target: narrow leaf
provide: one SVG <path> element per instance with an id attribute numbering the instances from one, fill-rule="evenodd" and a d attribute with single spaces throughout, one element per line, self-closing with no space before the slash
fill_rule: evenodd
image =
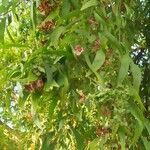
<path id="1" fill-rule="evenodd" d="M 78 130 L 76 130 L 72 128 L 72 130 L 74 134 L 77 146 L 77 149 L 79 150 L 83 150 L 84 148 L 84 139 Z"/>
<path id="2" fill-rule="evenodd" d="M 148 141 L 146 137 L 142 137 L 142 140 L 146 150 L 149 150 L 150 148 L 150 141 Z"/>
<path id="3" fill-rule="evenodd" d="M 105 53 L 101 50 L 97 51 L 97 52 L 93 61 L 92 65 L 94 68 L 96 72 L 103 64 L 105 60 Z"/>
<path id="4" fill-rule="evenodd" d="M 71 4 L 70 6 L 70 1 L 68 0 L 64 0 L 62 6 L 62 8 L 61 12 L 63 16 L 68 14 L 70 10 Z"/>
<path id="5" fill-rule="evenodd" d="M 99 83 L 103 83 L 102 76 L 101 78 L 100 74 L 98 74 L 95 70 L 95 69 L 92 65 L 88 55 L 86 52 L 85 54 L 84 57 L 85 55 L 85 60 L 87 64 L 90 69 L 95 75 L 97 78 L 99 82 Z"/>
<path id="6" fill-rule="evenodd" d="M 81 6 L 81 11 L 82 11 L 90 7 L 95 6 L 98 4 L 97 0 L 91 0 L 83 4 L 82 8 Z"/>
<path id="7" fill-rule="evenodd" d="M 143 126 L 143 125 L 138 122 L 136 122 L 134 126 L 135 127 L 134 136 L 132 142 L 133 146 L 137 141 L 138 143 L 138 140 L 140 137 L 142 133 L 144 127 Z"/>
<path id="8" fill-rule="evenodd" d="M 0 43 L 4 43 L 4 35 L 6 22 L 6 18 L 2 18 L 0 21 Z"/>
<path id="9" fill-rule="evenodd" d="M 118 49 L 120 53 L 121 51 L 122 53 L 122 48 L 120 43 L 119 43 L 117 38 L 109 32 L 105 32 L 104 35 L 108 40 L 109 42 L 110 40 L 111 45 Z"/>
<path id="10" fill-rule="evenodd" d="M 128 54 L 124 55 L 121 59 L 121 66 L 119 71 L 118 80 L 118 84 L 121 84 L 128 73 L 130 61 L 131 60 Z"/>
<path id="11" fill-rule="evenodd" d="M 132 60 L 131 65 L 131 70 L 133 78 L 133 84 L 134 88 L 138 91 L 136 92 L 139 92 L 139 89 L 141 82 L 142 77 L 140 68 L 135 64 L 134 63 Z"/>
<path id="12" fill-rule="evenodd" d="M 123 128 L 121 126 L 119 129 L 119 135 L 120 139 L 121 147 L 122 150 L 125 150 L 125 132 Z"/>
<path id="13" fill-rule="evenodd" d="M 57 28 L 52 32 L 51 37 L 51 45 L 55 46 L 56 48 L 58 45 L 59 39 L 61 35 L 61 33 L 62 35 L 65 30 L 65 27 L 61 26 Z"/>
<path id="14" fill-rule="evenodd" d="M 97 52 L 94 58 L 92 65 L 93 69 L 96 71 L 102 66 L 105 60 L 105 53 L 101 50 L 97 51 Z M 88 76 L 92 74 L 92 72 L 90 71 L 88 72 L 87 72 L 86 76 Z"/>

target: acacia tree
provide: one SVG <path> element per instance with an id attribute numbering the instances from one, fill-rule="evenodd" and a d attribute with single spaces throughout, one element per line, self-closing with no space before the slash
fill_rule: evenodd
<path id="1" fill-rule="evenodd" d="M 0 105 L 0 133 L 1 137 L 0 144 L 1 149 L 85 149 L 140 149 L 144 149 L 148 150 L 150 146 L 149 141 L 150 130 L 149 113 L 149 77 L 147 77 L 149 66 L 149 21 L 149 1 L 131 0 L 45 0 L 26 0 L 22 1 L 14 0 L 2 0 L 0 4 L 0 54 L 1 58 L 0 63 L 0 94 L 1 98 Z"/>

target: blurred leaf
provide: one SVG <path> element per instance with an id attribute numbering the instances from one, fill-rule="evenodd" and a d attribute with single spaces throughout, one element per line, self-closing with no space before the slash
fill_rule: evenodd
<path id="1" fill-rule="evenodd" d="M 70 4 L 70 0 L 64 0 L 62 6 L 62 10 L 61 11 L 62 15 L 67 15 L 70 11 L 71 5 Z"/>
<path id="2" fill-rule="evenodd" d="M 129 67 L 129 65 L 131 60 L 128 54 L 126 54 L 121 58 L 120 62 L 121 60 L 121 66 L 119 71 L 118 80 L 118 84 L 121 84 L 128 73 Z"/>
<path id="3" fill-rule="evenodd" d="M 98 4 L 97 0 L 90 0 L 86 2 L 82 5 L 81 10 L 82 11 L 90 7 L 95 6 Z"/>
<path id="4" fill-rule="evenodd" d="M 150 136 L 150 120 L 149 120 L 145 118 L 145 122 L 144 123 L 147 130 Z"/>
<path id="5" fill-rule="evenodd" d="M 135 122 L 134 127 L 135 131 L 134 129 L 134 136 L 132 142 L 132 143 L 134 146 L 137 141 L 138 143 L 138 140 L 140 137 L 142 133 L 144 127 L 143 126 L 140 122 Z"/>
<path id="6" fill-rule="evenodd" d="M 121 127 L 120 126 L 118 132 L 119 134 L 121 146 L 121 150 L 125 150 L 126 149 L 125 146 L 125 132 L 123 128 Z"/>
<path id="7" fill-rule="evenodd" d="M 42 143 L 42 150 L 46 150 L 50 149 L 51 150 L 55 149 L 56 143 L 52 140 L 54 135 L 54 132 L 48 132 L 50 133 L 46 133 L 43 138 Z"/>
<path id="8" fill-rule="evenodd" d="M 139 88 L 141 83 L 142 77 L 140 68 L 135 64 L 134 63 L 132 60 L 131 65 L 131 70 L 133 78 L 133 84 L 134 88 L 138 91 L 136 92 L 139 92 Z"/>
<path id="9" fill-rule="evenodd" d="M 92 64 L 93 69 L 96 71 L 102 66 L 105 60 L 105 52 L 104 54 L 103 49 L 102 51 L 101 49 L 97 51 Z M 92 75 L 91 74 L 90 70 L 89 72 L 87 72 L 86 76 Z"/>
<path id="10" fill-rule="evenodd" d="M 57 105 L 58 99 L 57 95 L 56 97 L 52 97 L 49 107 L 48 114 L 48 119 L 51 125 L 51 121 L 53 117 L 54 111 Z"/>
<path id="11" fill-rule="evenodd" d="M 58 47 L 59 37 L 60 39 L 61 34 L 63 34 L 65 30 L 65 27 L 61 26 L 57 28 L 52 32 L 51 37 L 51 45 L 55 47 Z"/>
<path id="12" fill-rule="evenodd" d="M 134 101 L 137 102 L 143 112 L 145 109 L 144 105 L 138 93 L 134 88 L 132 85 L 130 88 L 130 95 L 134 97 Z"/>
<path id="13" fill-rule="evenodd" d="M 150 146 L 150 141 L 148 141 L 146 137 L 142 137 L 142 140 L 146 150 L 149 150 Z"/>
<path id="14" fill-rule="evenodd" d="M 0 20 L 0 43 L 4 43 L 4 37 L 5 29 L 6 21 L 6 17 L 1 19 Z"/>
<path id="15" fill-rule="evenodd" d="M 31 18 L 34 31 L 37 23 L 36 16 L 36 4 L 33 0 L 31 3 Z"/>
<path id="16" fill-rule="evenodd" d="M 72 130 L 74 134 L 77 146 L 77 149 L 79 150 L 83 150 L 84 148 L 84 139 L 80 132 L 79 131 L 72 128 Z"/>
<path id="17" fill-rule="evenodd" d="M 96 12 L 94 12 L 94 16 L 97 21 L 105 27 L 107 27 L 107 22 Z"/>
<path id="18" fill-rule="evenodd" d="M 100 74 L 98 74 L 95 70 L 95 69 L 92 65 L 88 55 L 86 52 L 85 54 L 84 57 L 85 55 L 85 60 L 87 64 L 90 69 L 95 75 L 97 78 L 99 83 L 103 83 L 102 76 L 101 78 Z"/>
<path id="19" fill-rule="evenodd" d="M 129 104 L 130 108 L 129 106 L 129 109 L 131 113 L 135 118 L 136 119 L 138 120 L 139 124 L 144 125 L 144 121 L 145 119 L 144 118 L 143 111 L 141 111 L 137 104 L 134 103 L 136 102 L 130 101 Z"/>
<path id="20" fill-rule="evenodd" d="M 59 86 L 53 78 L 53 75 L 54 67 L 50 67 L 50 65 L 46 60 L 44 61 L 46 76 L 47 76 L 46 89 L 50 90 L 49 89 L 50 87 L 50 89 L 54 87 L 59 87 Z"/>
<path id="21" fill-rule="evenodd" d="M 91 143 L 90 141 L 89 147 L 89 150 L 99 150 L 99 138 L 94 139 Z"/>
<path id="22" fill-rule="evenodd" d="M 104 54 L 103 49 L 102 51 L 101 49 L 97 51 L 94 59 L 92 65 L 94 68 L 96 72 L 103 64 L 105 60 L 105 52 Z"/>
<path id="23" fill-rule="evenodd" d="M 122 47 L 117 38 L 109 32 L 105 32 L 103 33 L 104 35 L 108 40 L 113 47 L 117 48 L 117 51 L 118 49 L 121 54 L 122 52 Z"/>

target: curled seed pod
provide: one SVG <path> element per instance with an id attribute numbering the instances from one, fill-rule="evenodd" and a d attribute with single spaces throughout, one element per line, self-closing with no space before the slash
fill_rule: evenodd
<path id="1" fill-rule="evenodd" d="M 94 52 L 95 51 L 99 50 L 100 46 L 100 39 L 98 37 L 94 42 L 93 47 Z"/>
<path id="2" fill-rule="evenodd" d="M 93 28 L 97 28 L 99 25 L 99 24 L 94 17 L 92 17 L 88 19 L 88 21 L 89 25 Z"/>
<path id="3" fill-rule="evenodd" d="M 80 46 L 82 45 L 76 45 L 74 49 L 74 51 L 75 55 L 80 56 L 84 51 L 83 47 Z"/>
<path id="4" fill-rule="evenodd" d="M 26 91 L 30 93 L 37 91 L 41 91 L 44 87 L 44 83 L 43 79 L 38 79 L 38 80 L 30 82 L 31 83 L 27 84 L 24 86 Z"/>
<path id="5" fill-rule="evenodd" d="M 42 13 L 40 14 L 47 15 L 53 10 L 53 5 L 48 2 L 50 1 L 46 0 L 43 0 L 38 7 L 38 10 Z"/>
<path id="6" fill-rule="evenodd" d="M 85 102 L 85 95 L 81 89 L 80 91 L 78 91 L 80 97 L 79 102 L 81 103 Z"/>
<path id="7" fill-rule="evenodd" d="M 101 136 L 105 136 L 105 135 L 110 133 L 109 129 L 108 128 L 100 127 L 102 128 L 97 128 L 96 131 L 96 135 Z"/>
<path id="8" fill-rule="evenodd" d="M 47 32 L 53 29 L 55 25 L 56 24 L 52 21 L 47 21 L 43 23 L 40 28 L 41 30 Z"/>

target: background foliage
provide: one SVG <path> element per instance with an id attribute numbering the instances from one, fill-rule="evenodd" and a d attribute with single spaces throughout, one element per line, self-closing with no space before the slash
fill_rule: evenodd
<path id="1" fill-rule="evenodd" d="M 150 59 L 150 55 L 149 51 L 150 47 L 150 4 L 148 0 L 44 0 L 0 0 L 0 98 L 0 137 L 0 149 L 74 149 L 84 150 L 109 149 L 140 149 L 148 150 L 150 146 L 150 124 L 149 120 L 150 116 L 150 88 Z"/>

